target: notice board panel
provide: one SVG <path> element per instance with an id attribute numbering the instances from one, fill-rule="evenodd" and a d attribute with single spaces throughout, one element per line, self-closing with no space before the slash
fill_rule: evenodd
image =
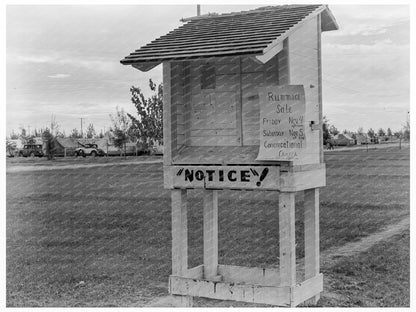
<path id="1" fill-rule="evenodd" d="M 260 138 L 259 153 L 256 160 L 279 161 L 290 161 L 299 160 L 306 148 L 307 143 L 305 133 L 305 94 L 303 85 L 284 85 L 280 86 L 263 87 L 259 88 L 260 106 Z"/>

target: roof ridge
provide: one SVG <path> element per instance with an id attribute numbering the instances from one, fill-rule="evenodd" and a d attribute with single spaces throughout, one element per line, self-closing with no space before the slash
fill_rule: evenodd
<path id="1" fill-rule="evenodd" d="M 285 4 L 287 5 L 267 6 L 259 7 L 255 9 L 243 11 L 226 13 L 222 13 L 210 12 L 206 14 L 201 15 L 187 18 L 181 18 L 179 21 L 184 22 L 207 19 L 208 18 L 219 18 L 235 16 L 246 15 L 250 14 L 261 13 L 269 11 L 269 12 L 283 10 L 295 8 L 310 7 L 314 7 L 318 8 L 324 5 L 320 4 L 305 4 L 307 5 L 289 4 L 291 5 Z"/>

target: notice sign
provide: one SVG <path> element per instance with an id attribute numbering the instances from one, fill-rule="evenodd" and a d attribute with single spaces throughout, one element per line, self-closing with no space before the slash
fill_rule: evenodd
<path id="1" fill-rule="evenodd" d="M 279 185 L 279 178 L 280 174 L 278 166 L 172 166 L 170 169 L 171 186 L 175 188 L 194 188 L 217 189 L 278 189 Z"/>
<path id="2" fill-rule="evenodd" d="M 256 160 L 262 160 L 291 161 L 299 159 L 302 150 L 306 148 L 305 133 L 305 95 L 303 85 L 285 85 L 283 86 L 276 86 L 259 88 L 260 108 L 260 144 L 258 156 Z"/>

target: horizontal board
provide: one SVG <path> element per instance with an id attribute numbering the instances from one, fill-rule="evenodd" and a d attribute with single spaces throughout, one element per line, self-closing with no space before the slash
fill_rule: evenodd
<path id="1" fill-rule="evenodd" d="M 209 298 L 221 300 L 229 300 L 256 303 L 260 303 L 281 306 L 290 306 L 291 302 L 291 288 L 287 286 L 276 287 L 278 286 L 264 286 L 245 284 L 240 284 L 229 282 L 222 282 L 202 280 L 174 276 L 170 276 L 169 281 L 169 293 L 177 295 L 183 295 Z"/>
<path id="2" fill-rule="evenodd" d="M 210 130 L 202 129 L 192 129 L 190 132 L 190 136 L 193 137 L 206 137 L 225 136 L 235 136 L 237 135 L 237 131 L 234 127 L 229 129 L 214 129 Z"/>
<path id="3" fill-rule="evenodd" d="M 262 189 L 275 190 L 279 189 L 279 166 L 172 166 L 170 169 L 170 175 L 168 183 L 172 188 L 193 188 L 216 189 Z"/>
<path id="4" fill-rule="evenodd" d="M 208 147 L 212 146 L 221 147 L 235 146 L 239 143 L 238 138 L 237 136 L 214 136 L 207 138 L 209 137 L 191 137 L 190 135 L 189 140 L 189 146 L 202 147 Z"/>
<path id="5" fill-rule="evenodd" d="M 305 301 L 319 294 L 323 291 L 323 274 L 319 274 L 314 277 L 307 280 L 295 286 L 292 291 L 293 293 L 293 305 L 296 306 Z"/>

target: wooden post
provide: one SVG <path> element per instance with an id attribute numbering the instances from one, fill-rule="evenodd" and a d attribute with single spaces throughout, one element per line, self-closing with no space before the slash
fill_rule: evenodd
<path id="1" fill-rule="evenodd" d="M 279 238 L 280 260 L 279 270 L 280 274 L 280 286 L 288 286 L 293 287 L 296 283 L 296 260 L 295 237 L 295 192 L 281 192 L 279 195 Z M 292 307 L 292 299 L 290 305 Z"/>
<path id="2" fill-rule="evenodd" d="M 217 279 L 218 261 L 218 190 L 204 190 L 203 201 L 203 236 L 204 258 L 204 275 L 205 279 Z"/>
<path id="3" fill-rule="evenodd" d="M 179 276 L 183 276 L 188 268 L 188 237 L 187 214 L 187 189 L 175 189 L 171 191 L 172 209 L 172 275 Z M 174 303 L 172 304 L 190 308 L 193 304 L 193 296 L 180 296 L 174 295 L 172 296 Z"/>
<path id="4" fill-rule="evenodd" d="M 314 277 L 319 274 L 319 201 L 319 188 L 304 190 L 304 225 L 305 255 L 305 280 Z M 319 294 L 304 302 L 307 304 L 316 304 L 320 297 Z"/>
<path id="5" fill-rule="evenodd" d="M 188 254 L 187 247 L 188 243 L 187 242 L 187 190 L 183 189 L 179 190 L 175 189 L 171 191 L 172 203 L 172 275 L 181 276 L 184 274 L 188 267 L 187 258 Z"/>

